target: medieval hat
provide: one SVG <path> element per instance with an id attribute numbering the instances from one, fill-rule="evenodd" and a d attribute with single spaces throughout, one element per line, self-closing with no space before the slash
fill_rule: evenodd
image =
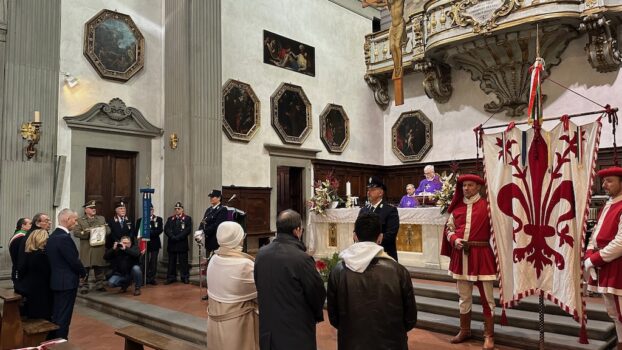
<path id="1" fill-rule="evenodd" d="M 222 198 L 222 192 L 219 190 L 213 189 L 208 195 L 208 197 L 217 197 Z"/>
<path id="2" fill-rule="evenodd" d="M 452 200 L 447 210 L 448 213 L 451 213 L 463 200 L 464 194 L 461 188 L 463 183 L 467 181 L 471 181 L 476 183 L 480 185 L 484 185 L 485 183 L 484 179 L 479 176 L 475 174 L 466 174 L 458 177 L 457 179 L 456 186 Z"/>
<path id="3" fill-rule="evenodd" d="M 367 188 L 380 188 L 384 190 L 386 193 L 386 189 L 387 190 L 385 185 L 378 176 L 371 176 L 368 181 Z"/>
<path id="4" fill-rule="evenodd" d="M 89 200 L 91 201 L 88 201 L 81 207 L 86 208 L 95 208 L 96 206 L 96 201 L 94 200 Z"/>
<path id="5" fill-rule="evenodd" d="M 622 167 L 613 166 L 605 169 L 600 170 L 597 175 L 602 178 L 604 178 L 610 176 L 615 176 L 622 177 Z"/>
<path id="6" fill-rule="evenodd" d="M 179 201 L 175 203 L 174 208 L 176 209 L 180 208 L 182 209 L 184 208 L 181 202 L 179 202 Z"/>

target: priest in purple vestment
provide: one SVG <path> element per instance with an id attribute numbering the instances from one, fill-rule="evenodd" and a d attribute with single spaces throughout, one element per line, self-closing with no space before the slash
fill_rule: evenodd
<path id="1" fill-rule="evenodd" d="M 433 193 L 441 190 L 442 186 L 442 183 L 439 178 L 435 173 L 434 166 L 430 165 L 426 165 L 424 169 L 424 174 L 426 178 L 420 182 L 418 187 L 415 192 L 418 196 L 424 192 L 429 193 Z"/>
<path id="2" fill-rule="evenodd" d="M 415 189 L 413 184 L 408 184 L 406 187 L 407 194 L 403 196 L 399 204 L 399 208 L 412 208 L 417 207 L 418 203 L 416 199 L 415 198 Z"/>

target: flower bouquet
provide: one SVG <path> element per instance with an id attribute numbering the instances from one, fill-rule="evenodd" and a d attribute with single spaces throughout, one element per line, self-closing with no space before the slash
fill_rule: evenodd
<path id="1" fill-rule="evenodd" d="M 313 187 L 314 187 L 314 195 L 307 203 L 311 212 L 318 214 L 325 215 L 325 210 L 331 207 L 332 202 L 338 202 L 338 204 L 344 203 L 344 200 L 338 196 L 339 181 L 330 173 L 324 181 L 318 180 Z"/>
<path id="2" fill-rule="evenodd" d="M 316 263 L 316 268 L 320 274 L 321 277 L 325 284 L 327 283 L 331 270 L 336 266 L 339 261 L 339 253 L 335 252 L 330 258 L 323 258 L 316 260 L 315 265 Z"/>
<path id="3" fill-rule="evenodd" d="M 441 208 L 441 214 L 445 214 L 453 198 L 454 193 L 456 189 L 456 180 L 458 176 L 453 173 L 447 175 L 444 171 L 441 177 L 442 186 L 441 190 L 436 192 L 433 197 L 436 201 L 436 205 Z"/>

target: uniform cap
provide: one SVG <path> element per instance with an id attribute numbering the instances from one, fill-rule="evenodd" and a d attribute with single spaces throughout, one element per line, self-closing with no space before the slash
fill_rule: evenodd
<path id="1" fill-rule="evenodd" d="M 368 181 L 367 188 L 382 188 L 386 193 L 386 187 L 385 185 L 378 176 L 371 176 Z"/>
<path id="2" fill-rule="evenodd" d="M 91 201 L 87 201 L 83 206 L 83 208 L 92 208 L 96 207 L 96 201 L 94 200 L 89 200 Z"/>
<path id="3" fill-rule="evenodd" d="M 208 195 L 208 197 L 217 197 L 222 198 L 222 192 L 219 190 L 213 189 Z"/>
<path id="4" fill-rule="evenodd" d="M 184 209 L 182 208 L 184 208 L 181 202 L 177 201 L 179 202 L 176 202 L 174 207 L 175 209 L 180 208 Z"/>

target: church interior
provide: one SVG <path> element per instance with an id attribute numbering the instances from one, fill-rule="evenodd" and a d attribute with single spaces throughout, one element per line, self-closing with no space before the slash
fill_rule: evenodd
<path id="1" fill-rule="evenodd" d="M 561 241 L 555 250 L 568 250 L 579 272 L 588 238 L 608 197 L 596 172 L 619 164 L 616 145 L 617 108 L 622 106 L 622 56 L 618 39 L 622 34 L 622 0 L 386 0 L 287 0 L 0 0 L 0 199 L 0 291 L 4 313 L 0 350 L 39 345 L 25 343 L 9 345 L 9 335 L 23 330 L 8 322 L 8 307 L 13 301 L 12 262 L 9 250 L 17 219 L 47 212 L 55 228 L 62 208 L 70 208 L 82 217 L 89 201 L 95 201 L 97 214 L 112 219 L 121 201 L 132 223 L 148 212 L 145 202 L 166 222 L 180 205 L 193 220 L 191 231 L 197 230 L 215 190 L 221 191 L 222 205 L 236 209 L 246 233 L 244 251 L 253 256 L 276 235 L 277 214 L 289 208 L 301 213 L 305 231 L 302 238 L 309 254 L 319 261 L 327 261 L 352 244 L 352 231 L 360 208 L 370 204 L 367 190 L 375 176 L 383 181 L 385 202 L 398 207 L 409 184 L 419 185 L 430 166 L 437 181 L 454 185 L 458 175 L 475 173 L 487 179 L 490 208 L 498 201 L 501 216 L 504 212 L 502 184 L 491 184 L 503 175 L 512 181 L 510 149 L 523 151 L 522 165 L 532 160 L 525 145 L 540 134 L 526 122 L 534 115 L 547 143 L 557 131 L 586 135 L 567 163 L 581 180 L 572 177 L 577 225 L 568 229 L 576 241 L 566 248 Z M 111 289 L 77 295 L 67 342 L 52 349 L 129 349 L 127 327 L 139 326 L 145 346 L 178 349 L 206 348 L 207 307 L 202 247 L 189 238 L 190 283 L 166 284 L 169 239 L 163 234 L 157 262 L 157 285 L 146 285 L 138 296 Z M 408 332 L 408 349 L 479 349 L 485 336 L 485 315 L 475 291 L 471 340 L 457 345 L 449 341 L 461 325 L 455 281 L 447 272 L 451 260 L 440 254 L 448 214 L 442 187 L 438 196 L 417 193 L 418 208 L 399 209 L 400 225 L 396 235 L 398 260 L 411 274 L 418 311 L 417 327 Z M 550 265 L 537 270 L 537 280 L 549 286 L 523 293 L 516 287 L 508 295 L 507 281 L 495 282 L 495 349 L 619 349 L 616 328 L 599 294 L 586 291 L 582 280 L 573 281 L 574 304 L 557 296 L 561 267 Z M 337 330 L 330 324 L 325 310 L 325 321 L 317 324 L 317 349 L 337 349 Z M 516 136 L 516 144 L 496 153 L 494 136 L 501 144 Z M 317 196 L 322 185 L 332 191 L 326 204 Z M 511 247 L 522 243 L 496 239 L 496 248 Z M 562 155 L 550 150 L 542 155 L 551 164 Z M 502 221 L 491 220 L 497 236 Z M 521 274 L 510 267 L 503 276 Z M 545 177 L 555 178 L 552 166 Z"/>

